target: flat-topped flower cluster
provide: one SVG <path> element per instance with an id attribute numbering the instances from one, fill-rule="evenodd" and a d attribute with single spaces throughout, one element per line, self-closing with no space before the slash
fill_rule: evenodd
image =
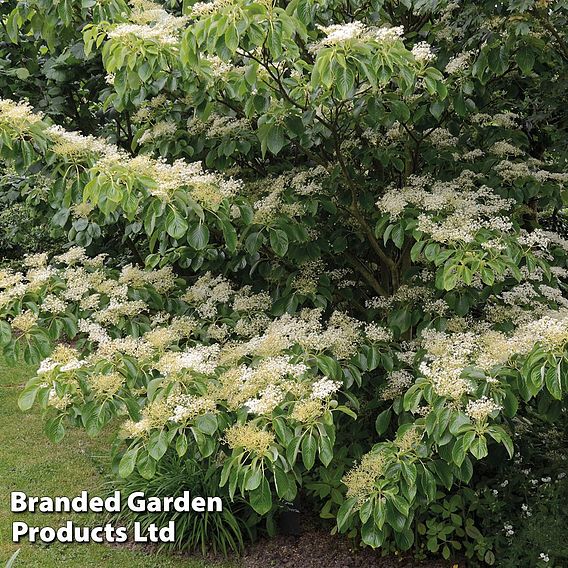
<path id="1" fill-rule="evenodd" d="M 59 342 L 41 363 L 31 387 L 47 409 L 60 418 L 94 404 L 105 405 L 123 420 L 122 434 L 130 443 L 145 447 L 159 431 L 180 436 L 206 418 L 223 425 L 214 437 L 219 452 L 224 445 L 251 458 L 268 459 L 281 443 L 278 419 L 301 432 L 324 426 L 342 401 L 346 377 L 339 369 L 353 365 L 362 349 L 379 349 L 386 353 L 394 335 L 379 322 L 365 323 L 337 310 L 324 322 L 321 309 L 305 309 L 294 315 L 271 316 L 271 296 L 248 285 L 239 289 L 223 277 L 206 273 L 190 285 L 175 277 L 170 267 L 150 271 L 131 265 L 115 270 L 104 267 L 104 256 L 90 258 L 77 246 L 49 261 L 45 253 L 26 257 L 27 273 L 4 270 L 0 273 L 0 303 L 16 343 L 31 341 L 41 329 L 63 330 L 59 322 L 66 321 L 69 343 Z M 548 309 L 527 311 L 530 315 L 512 331 L 499 330 L 487 322 L 448 320 L 447 331 L 426 330 L 396 353 L 397 368 L 386 376 L 379 396 L 384 400 L 403 400 L 408 390 L 430 384 L 434 395 L 484 428 L 502 412 L 503 368 L 539 349 L 552 356 L 562 356 L 568 342 L 568 313 L 565 308 L 555 311 Z M 422 421 L 429 415 L 434 399 L 412 409 L 417 425 L 369 454 L 344 478 L 348 493 L 361 506 L 375 493 L 378 481 L 401 451 L 412 460 L 424 438 Z M 493 300 L 508 305 L 525 300 L 514 289 Z M 129 411 L 132 399 L 143 401 L 137 417 Z M 542 296 L 543 307 L 558 299 Z M 167 294 L 169 310 L 157 299 Z M 396 309 L 396 298 L 383 310 Z M 538 286 L 529 279 L 521 286 Z M 407 295 L 401 293 L 399 301 L 406 301 Z"/>

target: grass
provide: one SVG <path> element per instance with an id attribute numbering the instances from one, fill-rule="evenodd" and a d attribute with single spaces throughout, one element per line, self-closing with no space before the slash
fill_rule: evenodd
<path id="1" fill-rule="evenodd" d="M 30 513 L 19 514 L 9 512 L 9 496 L 11 491 L 25 491 L 28 495 L 43 496 L 76 496 L 84 489 L 95 494 L 103 481 L 99 456 L 104 456 L 109 442 L 103 438 L 91 441 L 82 430 L 70 430 L 61 444 L 51 444 L 43 432 L 43 422 L 39 413 L 33 410 L 23 414 L 17 406 L 17 398 L 22 386 L 35 373 L 33 368 L 23 365 L 13 369 L 0 361 L 0 566 L 2 567 L 15 550 L 22 548 L 14 567 L 37 568 L 97 568 L 115 566 L 123 568 L 207 568 L 208 564 L 200 560 L 181 558 L 162 554 L 158 556 L 124 547 L 95 544 L 67 544 L 55 543 L 48 545 L 27 542 L 12 544 L 12 523 L 17 520 L 26 521 L 29 525 L 58 527 L 71 518 L 79 525 L 89 524 L 85 516 L 60 514 Z M 217 567 L 222 568 L 236 568 L 237 563 L 228 563 Z"/>

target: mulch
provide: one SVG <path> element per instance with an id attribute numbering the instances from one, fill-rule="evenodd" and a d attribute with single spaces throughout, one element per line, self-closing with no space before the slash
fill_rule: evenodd
<path id="1" fill-rule="evenodd" d="M 279 535 L 272 538 L 262 539 L 247 547 L 242 558 L 243 568 L 396 568 L 464 568 L 466 565 L 457 561 L 447 562 L 440 560 L 420 562 L 409 556 L 394 555 L 382 557 L 380 552 L 367 548 L 358 548 L 352 541 L 337 535 L 332 535 L 320 529 L 313 529 L 305 532 L 298 536 Z"/>
<path id="2" fill-rule="evenodd" d="M 380 550 L 357 546 L 356 542 L 342 535 L 333 535 L 319 524 L 315 524 L 311 518 L 301 526 L 299 531 L 288 534 L 278 534 L 272 537 L 262 537 L 253 543 L 246 544 L 241 557 L 232 559 L 239 568 L 466 568 L 467 564 L 462 560 L 445 561 L 441 559 L 416 560 L 411 554 L 394 554 L 383 556 Z M 202 560 L 212 567 L 225 565 L 226 559 L 213 553 L 202 556 L 198 553 L 173 552 L 172 556 Z M 157 551 L 155 545 L 141 545 L 137 543 L 129 542 L 109 546 L 116 547 L 124 547 L 153 554 Z"/>

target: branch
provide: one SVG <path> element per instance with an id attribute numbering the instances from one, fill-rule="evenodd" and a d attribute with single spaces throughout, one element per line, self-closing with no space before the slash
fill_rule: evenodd
<path id="1" fill-rule="evenodd" d="M 548 20 L 540 11 L 535 11 L 536 15 L 543 25 L 553 36 L 557 41 L 559 45 L 560 49 L 560 54 L 562 58 L 568 61 L 568 45 L 564 39 L 559 33 L 558 31 Z"/>
<path id="2" fill-rule="evenodd" d="M 391 275 L 392 287 L 396 290 L 399 285 L 399 279 L 398 270 L 396 264 L 383 250 L 377 240 L 372 229 L 368 224 L 358 205 L 357 192 L 357 187 L 354 182 L 349 173 L 341 151 L 336 129 L 333 127 L 332 132 L 334 136 L 336 155 L 344 178 L 350 188 L 352 200 L 349 210 L 351 214 L 357 221 L 361 227 L 374 252 L 375 252 L 381 261 L 388 269 Z"/>
<path id="3" fill-rule="evenodd" d="M 344 252 L 343 255 L 348 264 L 355 270 L 360 274 L 367 283 L 375 292 L 381 296 L 387 296 L 388 293 L 370 271 L 362 264 L 360 260 L 346 252 Z"/>

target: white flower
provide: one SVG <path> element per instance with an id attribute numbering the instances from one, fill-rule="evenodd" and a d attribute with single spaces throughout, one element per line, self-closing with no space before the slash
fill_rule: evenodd
<path id="1" fill-rule="evenodd" d="M 377 40 L 382 41 L 392 41 L 401 38 L 404 33 L 404 26 L 397 26 L 395 27 L 383 27 L 373 30 L 373 35 Z"/>
<path id="2" fill-rule="evenodd" d="M 484 396 L 477 400 L 468 402 L 466 409 L 466 414 L 475 421 L 483 421 L 494 412 L 499 410 L 502 408 L 492 400 Z M 507 484 L 506 484 L 501 486 L 503 487 Z"/>
<path id="3" fill-rule="evenodd" d="M 508 537 L 512 537 L 515 533 L 513 529 L 513 526 L 509 523 L 505 523 L 503 527 L 503 531 L 504 531 L 506 536 Z"/>
<path id="4" fill-rule="evenodd" d="M 81 368 L 85 365 L 85 361 L 75 360 L 70 361 L 59 369 L 63 372 L 65 372 L 70 371 Z"/>
<path id="5" fill-rule="evenodd" d="M 421 63 L 427 63 L 435 59 L 435 56 L 431 49 L 431 47 L 428 43 L 424 42 L 418 42 L 412 49 L 412 53 L 417 61 Z"/>
<path id="6" fill-rule="evenodd" d="M 57 367 L 58 363 L 49 358 L 47 358 L 42 361 L 37 371 L 38 376 L 39 375 L 47 373 L 53 370 Z"/>
<path id="7" fill-rule="evenodd" d="M 269 414 L 281 403 L 284 398 L 284 392 L 278 385 L 267 385 L 269 386 L 260 393 L 260 398 L 249 399 L 244 404 L 250 414 Z"/>
<path id="8" fill-rule="evenodd" d="M 328 377 L 324 377 L 316 382 L 312 385 L 312 390 L 311 399 L 324 399 L 326 398 L 341 388 L 342 383 L 338 381 L 333 381 L 327 378 Z"/>
<path id="9" fill-rule="evenodd" d="M 366 26 L 362 23 L 357 21 L 344 24 L 333 25 L 326 27 L 321 27 L 319 28 L 328 36 L 321 42 L 327 45 L 344 42 L 351 39 L 359 37 L 366 31 Z"/>
<path id="10" fill-rule="evenodd" d="M 447 64 L 445 68 L 446 73 L 451 74 L 457 74 L 465 70 L 469 65 L 472 54 L 470 50 L 454 56 Z"/>

